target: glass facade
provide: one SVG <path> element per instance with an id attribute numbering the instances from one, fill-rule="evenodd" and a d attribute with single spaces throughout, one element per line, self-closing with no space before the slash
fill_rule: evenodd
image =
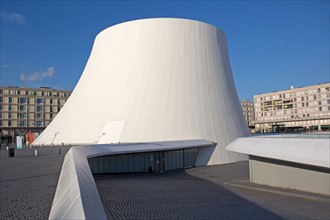
<path id="1" fill-rule="evenodd" d="M 184 149 L 168 151 L 136 153 L 116 155 L 112 155 L 96 157 L 88 159 L 91 170 L 93 174 L 110 173 L 135 173 L 158 172 L 162 172 L 172 170 L 194 167 L 196 161 L 199 148 L 191 148 L 187 149 Z"/>

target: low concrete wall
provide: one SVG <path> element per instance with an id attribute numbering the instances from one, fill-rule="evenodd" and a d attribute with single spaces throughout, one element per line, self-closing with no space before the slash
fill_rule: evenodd
<path id="1" fill-rule="evenodd" d="M 100 156 L 143 152 L 172 150 L 190 148 L 206 148 L 213 147 L 216 143 L 201 139 L 199 140 L 173 141 L 164 142 L 142 143 L 113 144 L 76 146 L 72 147 L 67 153 L 63 163 L 50 214 L 49 219 L 106 219 L 106 215 L 88 162 L 89 158 Z"/>
<path id="2" fill-rule="evenodd" d="M 287 188 L 328 195 L 330 195 L 330 179 L 329 168 L 319 167 L 277 160 L 273 160 L 273 159 L 250 156 L 249 164 L 250 168 L 250 181 L 254 183 L 267 185 L 277 187 Z"/>
<path id="3" fill-rule="evenodd" d="M 86 156 L 78 147 L 72 147 L 66 155 L 63 163 L 61 172 L 50 214 L 49 219 L 106 219 L 105 212 L 100 198 L 97 189 L 93 176 L 90 170 Z"/>

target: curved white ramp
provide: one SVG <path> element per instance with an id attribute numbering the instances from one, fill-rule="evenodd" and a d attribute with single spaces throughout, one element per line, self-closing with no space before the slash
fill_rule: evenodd
<path id="1" fill-rule="evenodd" d="M 170 150 L 190 148 L 213 148 L 217 143 L 205 140 L 188 140 L 186 141 L 154 142 L 155 143 L 141 143 L 102 145 L 93 145 L 72 147 L 65 156 L 50 214 L 49 219 L 106 219 L 106 215 L 92 174 L 88 162 L 88 158 L 99 156 L 118 154 L 145 152 Z M 197 160 L 204 157 L 203 153 L 199 153 Z"/>

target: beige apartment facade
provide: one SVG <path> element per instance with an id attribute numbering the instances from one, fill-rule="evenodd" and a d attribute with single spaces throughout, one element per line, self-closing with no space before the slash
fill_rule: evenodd
<path id="1" fill-rule="evenodd" d="M 271 93 L 259 94 L 254 96 L 255 122 L 255 128 L 256 132 L 276 132 L 280 131 L 284 132 L 315 131 L 330 131 L 330 83 L 326 82 L 318 85 L 296 88 L 292 87 L 288 90 L 277 91 Z"/>
<path id="2" fill-rule="evenodd" d="M 246 122 L 250 129 L 253 128 L 254 128 L 254 123 L 255 119 L 254 112 L 254 105 L 253 101 L 249 100 L 241 100 L 240 102 L 244 117 L 246 121 Z"/>
<path id="3" fill-rule="evenodd" d="M 1 139 L 1 143 L 10 143 L 14 142 L 16 136 L 24 136 L 27 132 L 31 132 L 38 134 L 45 129 L 59 112 L 71 94 L 71 91 L 59 90 L 52 89 L 48 87 L 35 88 L 19 87 L 0 87 L 0 117 Z"/>

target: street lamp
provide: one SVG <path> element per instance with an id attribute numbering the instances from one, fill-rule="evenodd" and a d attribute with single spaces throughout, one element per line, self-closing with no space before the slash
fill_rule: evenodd
<path id="1" fill-rule="evenodd" d="M 53 141 L 54 141 L 56 137 L 59 132 L 56 132 L 53 139 L 51 143 L 51 146 L 53 146 Z"/>

